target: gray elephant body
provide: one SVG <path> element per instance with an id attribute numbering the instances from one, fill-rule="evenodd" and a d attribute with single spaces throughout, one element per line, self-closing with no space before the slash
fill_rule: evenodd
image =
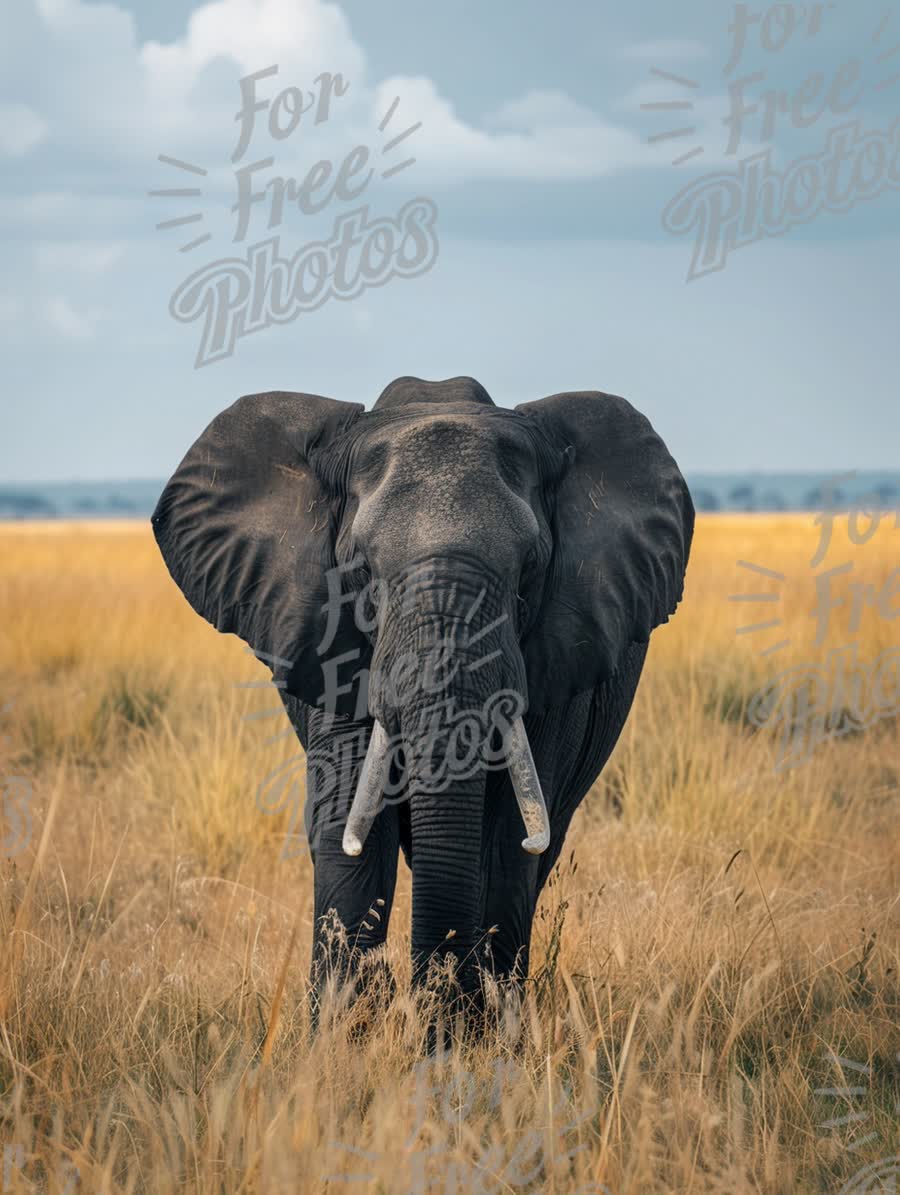
<path id="1" fill-rule="evenodd" d="M 414 979 L 453 954 L 463 989 L 476 990 L 482 970 L 517 979 L 527 974 L 532 920 L 539 894 L 562 848 L 572 815 L 608 759 L 631 707 L 652 629 L 673 613 L 681 594 L 693 529 L 693 505 L 680 471 L 646 420 L 621 398 L 592 392 L 558 395 L 509 410 L 497 407 L 480 385 L 469 377 L 434 383 L 404 377 L 387 388 L 372 410 L 315 396 L 279 392 L 242 398 L 207 427 L 165 489 L 152 521 L 167 567 L 195 609 L 221 630 L 238 633 L 270 665 L 308 763 L 306 822 L 315 871 L 313 982 L 341 964 L 324 920 L 333 909 L 362 955 L 381 946 L 387 935 L 400 849 L 412 869 Z M 549 817 L 550 844 L 540 856 L 522 851 L 523 817 L 498 745 L 498 723 L 469 731 L 476 767 L 449 769 L 450 779 L 436 789 L 423 761 L 433 762 L 435 738 L 422 749 L 437 694 L 450 712 L 440 714 L 439 772 L 459 748 L 457 715 L 518 700 Z M 404 746 L 391 765 L 406 770 L 372 823 L 360 855 L 346 855 L 345 830 L 375 726 Z"/>
<path id="2" fill-rule="evenodd" d="M 525 716 L 525 726 L 550 813 L 552 833 L 549 849 L 539 857 L 522 851 L 523 826 L 506 770 L 487 773 L 478 868 L 481 879 L 472 958 L 497 978 L 523 978 L 528 974 L 531 928 L 538 897 L 562 849 L 572 816 L 605 765 L 629 713 L 643 666 L 647 643 L 631 644 L 615 677 L 543 713 Z M 368 740 L 363 738 L 344 777 L 342 795 L 336 803 L 332 789 L 320 795 L 313 784 L 308 788 L 305 823 L 315 868 L 314 918 L 319 929 L 332 908 L 351 932 L 351 944 L 364 953 L 380 946 L 387 940 L 400 849 L 409 867 L 413 867 L 410 809 L 406 800 L 388 806 L 376 818 L 360 859 L 349 858 L 342 849 L 344 817 L 331 818 L 333 808 L 348 808 Z M 314 762 L 319 751 L 329 760 L 335 757 L 334 729 L 321 712 L 285 692 L 281 697 L 300 741 Z M 336 971 L 341 965 L 320 933 L 313 968 L 315 984 L 319 982 L 323 968 Z M 369 726 L 347 719 L 339 731 L 356 746 Z M 457 894 L 449 887 L 444 934 L 457 927 Z"/>

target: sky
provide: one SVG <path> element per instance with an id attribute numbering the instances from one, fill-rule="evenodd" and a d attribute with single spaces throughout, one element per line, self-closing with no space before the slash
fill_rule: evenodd
<path id="1" fill-rule="evenodd" d="M 497 4 L 295 0 L 118 0 L 6 0 L 0 59 L 0 339 L 0 481 L 166 477 L 211 418 L 240 395 L 271 389 L 306 391 L 370 405 L 393 377 L 473 375 L 505 407 L 568 389 L 621 393 L 648 415 L 685 472 L 884 469 L 896 466 L 900 429 L 896 388 L 900 188 L 900 17 L 886 0 L 767 5 L 647 0 L 639 6 L 575 0 Z"/>

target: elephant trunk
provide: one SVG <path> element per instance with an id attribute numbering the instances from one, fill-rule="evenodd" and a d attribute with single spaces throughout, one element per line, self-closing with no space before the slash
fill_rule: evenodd
<path id="1" fill-rule="evenodd" d="M 490 623 L 480 619 L 474 628 L 442 618 L 414 626 L 412 656 L 419 661 L 419 680 L 400 696 L 398 710 L 409 801 L 412 848 L 412 945 L 414 982 L 423 982 L 430 967 L 454 957 L 460 986 L 465 990 L 475 987 L 482 901 L 482 837 L 486 775 L 491 736 L 490 713 L 493 696 L 506 688 L 500 636 L 493 630 L 472 645 L 469 641 Z M 449 647 L 442 685 L 429 677 L 429 662 L 435 658 L 438 642 Z M 471 669 L 474 661 L 499 652 L 481 668 Z"/>
<path id="2" fill-rule="evenodd" d="M 414 985 L 425 981 L 430 968 L 443 968 L 451 956 L 457 979 L 464 992 L 477 986 L 477 958 L 484 927 L 480 925 L 482 902 L 481 852 L 485 779 L 483 772 L 466 779 L 456 779 L 439 795 L 416 790 L 419 782 L 412 777 L 410 800 L 412 843 L 412 916 L 411 939 Z"/>
<path id="3" fill-rule="evenodd" d="M 482 835 L 486 771 L 508 764 L 526 827 L 525 849 L 538 853 L 550 841 L 547 817 L 521 719 L 525 704 L 524 670 L 509 611 L 512 597 L 499 579 L 450 561 L 432 561 L 416 570 L 414 591 L 408 578 L 394 588 L 382 616 L 370 688 L 370 710 L 377 721 L 344 836 L 344 850 L 357 855 L 381 802 L 391 757 L 402 762 L 411 823 L 413 884 L 412 943 L 415 982 L 422 982 L 434 960 L 439 965 L 453 954 L 463 991 L 477 984 L 477 954 L 485 927 L 480 926 L 482 903 Z"/>

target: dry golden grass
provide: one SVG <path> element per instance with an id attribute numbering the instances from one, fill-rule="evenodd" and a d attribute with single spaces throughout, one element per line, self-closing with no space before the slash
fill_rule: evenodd
<path id="1" fill-rule="evenodd" d="M 3 1190 L 77 1190 L 62 1166 L 78 1166 L 81 1192 L 553 1191 L 761 1193 L 834 1192 L 871 1162 L 898 1154 L 897 800 L 900 770 L 896 717 L 818 747 L 805 765 L 778 774 L 772 733 L 745 725 L 741 705 L 766 678 L 851 640 L 847 608 L 836 610 L 826 646 L 813 644 L 814 571 L 854 560 L 854 579 L 882 585 L 898 558 L 892 520 L 865 546 L 851 545 L 840 522 L 824 566 L 809 568 L 819 535 L 809 517 L 710 516 L 699 522 L 683 608 L 655 637 L 635 708 L 609 767 L 577 815 L 561 865 L 543 899 L 525 1008 L 480 1045 L 422 1063 L 423 1016 L 406 989 L 410 879 L 402 862 L 389 954 L 401 982 L 395 998 L 374 994 L 373 1028 L 361 1043 L 352 1037 L 357 1010 L 335 1013 L 311 1041 L 305 995 L 310 934 L 311 867 L 301 841 L 281 856 L 291 809 L 265 813 L 257 807 L 257 785 L 280 764 L 293 776 L 298 748 L 283 714 L 247 718 L 278 706 L 273 689 L 237 686 L 269 676 L 236 639 L 219 636 L 194 615 L 170 581 L 145 525 L 0 527 L 0 708 L 0 776 L 26 776 L 33 785 L 31 842 L 0 868 L 0 1145 L 7 1146 Z M 858 630 L 862 658 L 870 661 L 897 640 L 897 624 L 866 608 Z M 736 626 L 781 615 L 788 629 L 736 637 Z M 783 606 L 728 602 L 739 591 L 783 593 Z M 739 558 L 787 574 L 784 585 L 735 567 Z M 757 653 L 785 632 L 792 647 L 764 660 Z"/>

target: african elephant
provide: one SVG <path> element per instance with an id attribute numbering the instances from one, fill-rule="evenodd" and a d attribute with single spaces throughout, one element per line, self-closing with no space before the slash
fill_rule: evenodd
<path id="1" fill-rule="evenodd" d="M 498 407 L 480 384 L 468 376 L 433 382 L 405 376 L 388 385 L 372 408 L 304 393 L 274 392 L 244 396 L 215 418 L 186 455 L 160 498 L 151 522 L 166 565 L 194 609 L 221 631 L 237 633 L 269 666 L 308 760 L 306 824 L 314 866 L 313 985 L 335 964 L 323 919 L 334 909 L 362 955 L 385 943 L 401 848 L 411 869 L 413 981 L 425 980 L 432 960 L 455 967 L 459 991 L 477 993 L 483 969 L 515 982 L 527 974 L 530 936 L 537 898 L 562 848 L 572 815 L 609 757 L 631 708 L 652 629 L 669 618 L 680 600 L 695 518 L 690 495 L 679 469 L 645 417 L 623 399 L 598 392 L 561 393 L 509 409 Z"/>

